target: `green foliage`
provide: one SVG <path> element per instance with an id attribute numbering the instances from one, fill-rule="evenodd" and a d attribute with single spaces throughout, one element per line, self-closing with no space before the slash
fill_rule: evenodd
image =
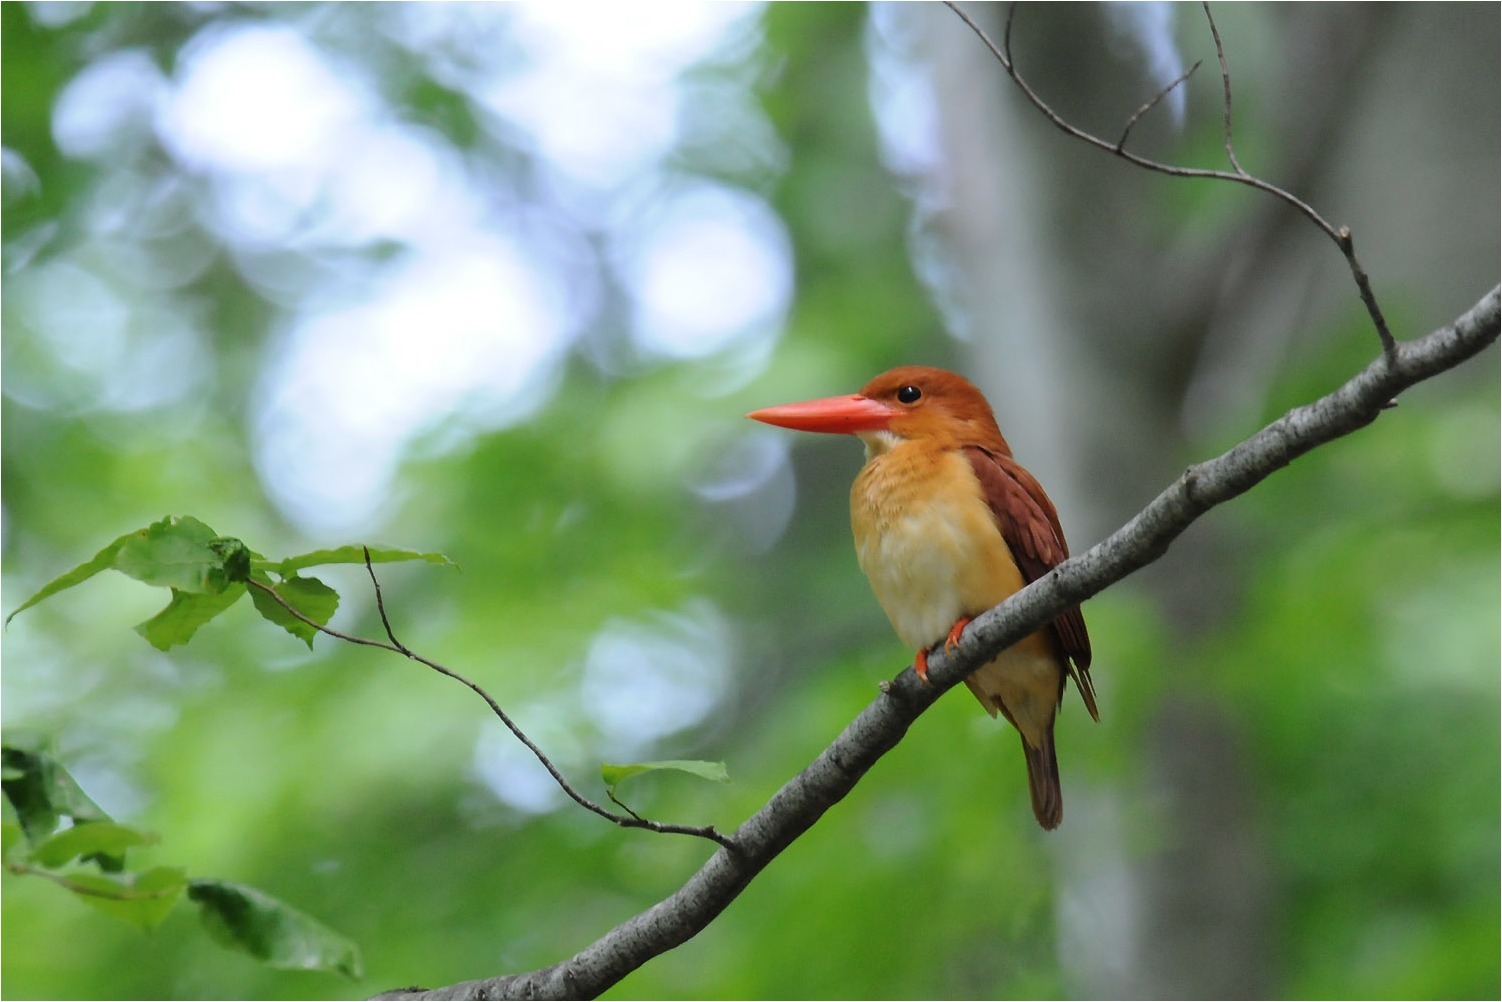
<path id="1" fill-rule="evenodd" d="M 78 585 L 105 569 L 114 569 L 149 585 L 171 588 L 172 597 L 167 607 L 135 628 L 138 633 L 161 651 L 189 641 L 198 629 L 234 605 L 250 589 L 255 607 L 262 616 L 311 646 L 318 627 L 327 624 L 340 604 L 337 592 L 318 579 L 299 576 L 296 572 L 312 566 L 418 560 L 441 565 L 452 563 L 443 555 L 386 547 L 351 546 L 320 550 L 272 562 L 256 556 L 238 539 L 220 536 L 196 518 L 169 516 L 145 528 L 121 536 L 89 560 L 54 579 L 20 605 L 5 621 L 47 598 Z"/>
<path id="2" fill-rule="evenodd" d="M 243 584 L 236 583 L 219 592 L 186 592 L 173 589 L 170 603 L 155 616 L 135 627 L 136 632 L 158 649 L 165 651 L 178 644 L 187 643 L 199 628 L 232 606 L 247 591 Z"/>
<path id="3" fill-rule="evenodd" d="M 673 760 L 624 764 L 601 764 L 601 776 L 611 798 L 615 798 L 619 784 L 634 776 L 661 771 L 675 771 L 690 774 L 712 782 L 729 783 L 730 779 L 725 763 L 693 760 Z"/>
<path id="4" fill-rule="evenodd" d="M 18 820 L 18 828 L 31 845 L 45 844 L 65 819 L 77 824 L 108 821 L 108 816 L 82 790 L 63 766 L 50 755 L 36 747 L 39 742 L 31 740 L 28 746 L 6 744 L 0 752 L 4 768 L 3 790 L 8 804 Z M 106 857 L 106 866 L 118 869 L 118 862 Z M 6 858 L 11 857 L 11 844 L 7 841 Z"/>
<path id="5" fill-rule="evenodd" d="M 126 533 L 98 552 L 94 557 L 52 580 L 24 602 L 7 616 L 5 621 L 7 625 L 19 613 L 53 595 L 82 583 L 96 574 L 113 567 L 118 553 L 132 534 Z"/>
<path id="6" fill-rule="evenodd" d="M 122 865 L 126 849 L 157 842 L 156 836 L 110 821 L 99 820 L 76 824 L 72 827 L 58 831 L 36 845 L 32 852 L 32 859 L 42 867 L 57 868 L 77 858 L 95 856 L 114 861 L 116 866 Z"/>
<path id="7" fill-rule="evenodd" d="M 263 587 L 252 589 L 252 600 L 258 612 L 264 617 L 305 642 L 311 650 L 317 631 L 315 627 L 292 614 L 288 607 L 298 610 L 309 619 L 321 624 L 327 624 L 338 607 L 339 597 L 336 591 L 317 579 L 294 576 L 275 581 L 258 571 L 253 578 Z"/>
<path id="8" fill-rule="evenodd" d="M 150 931 L 163 922 L 173 909 L 186 885 L 186 874 L 183 869 L 171 867 L 153 867 L 145 870 L 116 873 L 102 872 L 98 873 L 78 872 L 52 876 L 54 881 L 74 894 L 76 899 L 109 916 L 134 926 L 143 931 Z M 36 867 L 27 867 L 20 872 L 39 875 L 47 871 Z"/>
<path id="9" fill-rule="evenodd" d="M 349 545 L 330 549 L 320 549 L 274 562 L 262 560 L 256 561 L 256 568 L 263 570 L 270 570 L 284 578 L 293 578 L 298 571 L 314 566 L 346 564 L 378 564 L 409 561 L 421 561 L 438 565 L 453 566 L 453 562 L 442 554 L 385 546 Z"/>
<path id="10" fill-rule="evenodd" d="M 674 760 L 625 764 L 603 764 L 601 770 L 603 782 L 613 789 L 627 778 L 646 773 L 663 770 L 684 772 L 708 780 L 718 782 L 730 782 L 725 763 L 690 760 Z"/>
<path id="11" fill-rule="evenodd" d="M 158 926 L 168 917 L 185 890 L 211 936 L 223 946 L 242 951 L 274 967 L 337 972 L 353 979 L 362 976 L 358 948 L 317 921 L 261 891 L 224 881 L 200 878 L 189 881 L 186 869 L 171 866 L 127 867 L 127 852 L 156 844 L 158 836 L 111 820 L 81 789 L 65 768 L 47 751 L 7 744 L 3 749 L 5 802 L 19 821 L 5 820 L 3 860 L 6 873 L 42 879 L 72 893 L 76 900 L 146 932 Z"/>
<path id="12" fill-rule="evenodd" d="M 354 944 L 310 917 L 250 887 L 219 880 L 195 879 L 188 884 L 188 897 L 200 906 L 202 920 L 212 937 L 226 947 L 241 950 L 277 969 L 333 970 L 355 980 L 363 976 L 359 952 Z"/>
<path id="13" fill-rule="evenodd" d="M 210 528 L 191 516 L 181 518 L 169 517 L 123 537 L 109 566 L 148 585 L 172 588 L 174 592 L 218 594 L 231 584 L 244 581 L 249 569 L 249 556 L 240 541 L 220 537 Z"/>
<path id="14" fill-rule="evenodd" d="M 5 861 L 9 873 L 44 877 L 100 911 L 146 930 L 164 921 L 184 890 L 199 908 L 204 925 L 216 941 L 278 968 L 333 971 L 357 979 L 363 975 L 356 945 L 305 914 L 253 888 L 214 879 L 188 880 L 185 869 L 161 866 L 125 871 L 125 851 L 156 842 L 156 836 L 111 821 L 56 760 L 44 752 L 5 746 L 5 794 L 20 823 L 14 827 L 32 846 L 25 852 L 8 826 Z M 260 615 L 312 647 L 317 625 L 327 624 L 338 607 L 338 592 L 317 579 L 296 573 L 311 566 L 415 560 L 447 565 L 442 555 L 384 547 L 346 546 L 270 561 L 255 556 L 239 539 L 220 536 L 195 517 L 168 517 L 120 537 L 89 560 L 45 584 L 6 619 L 111 568 L 150 586 L 170 588 L 170 604 L 135 630 L 163 652 L 190 640 L 198 629 L 231 607 L 249 590 Z M 99 872 L 82 872 L 68 863 L 96 864 Z M 73 826 L 57 831 L 63 819 Z"/>

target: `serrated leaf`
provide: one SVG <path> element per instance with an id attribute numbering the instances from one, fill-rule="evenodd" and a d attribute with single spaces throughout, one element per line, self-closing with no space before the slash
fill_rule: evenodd
<path id="1" fill-rule="evenodd" d="M 219 593 L 186 592 L 173 588 L 171 603 L 155 616 L 135 627 L 135 631 L 160 650 L 165 651 L 176 645 L 187 643 L 199 628 L 233 605 L 245 593 L 246 587 L 243 583 L 233 583 Z"/>
<path id="2" fill-rule="evenodd" d="M 169 914 L 187 885 L 186 873 L 181 868 L 157 867 L 140 873 L 116 874 L 69 873 L 65 875 L 66 885 L 82 901 L 103 912 L 145 930 L 155 927 Z"/>
<path id="3" fill-rule="evenodd" d="M 339 598 L 338 592 L 314 577 L 290 577 L 274 584 L 265 573 L 255 572 L 252 578 L 265 585 L 304 615 L 325 626 L 338 608 Z M 251 587 L 251 598 L 257 610 L 264 618 L 304 641 L 311 650 L 318 630 L 297 618 L 260 588 Z"/>
<path id="4" fill-rule="evenodd" d="M 245 952 L 277 968 L 334 971 L 351 978 L 362 977 L 362 966 L 358 949 L 352 942 L 311 917 L 256 889 L 220 880 L 194 879 L 188 886 L 188 897 L 200 906 L 200 915 L 211 936 L 225 946 Z"/>
<path id="5" fill-rule="evenodd" d="M 343 564 L 364 565 L 366 548 L 359 545 L 348 545 L 343 547 L 317 550 L 287 558 L 275 564 L 259 564 L 263 569 L 276 571 L 280 577 L 291 578 L 300 570 L 313 566 Z M 423 552 L 395 547 L 369 546 L 368 550 L 372 564 L 419 560 L 432 564 L 456 566 L 446 555 L 434 552 Z"/>
<path id="6" fill-rule="evenodd" d="M 49 582 L 5 618 L 6 625 L 21 612 L 57 593 L 77 585 L 97 574 L 113 567 L 116 556 L 121 548 L 135 533 L 126 533 L 102 549 L 91 559 L 77 566 Z"/>
<path id="7" fill-rule="evenodd" d="M 249 558 L 243 544 L 228 537 L 220 537 L 209 526 L 190 516 L 168 517 L 128 536 L 115 555 L 113 568 L 149 585 L 165 587 L 188 593 L 220 593 L 233 583 L 231 571 L 225 567 L 227 558 L 248 570 Z"/>
<path id="8" fill-rule="evenodd" d="M 7 777 L 0 786 L 14 809 L 27 839 L 35 845 L 55 832 L 62 816 L 78 822 L 111 820 L 107 814 L 85 794 L 64 767 L 50 755 L 43 751 L 7 745 L 0 752 L 0 760 L 6 768 Z"/>
<path id="9" fill-rule="evenodd" d="M 730 781 L 727 768 L 723 762 L 688 760 L 669 760 L 665 761 L 624 764 L 601 764 L 602 779 L 612 792 L 623 781 L 634 776 L 649 772 L 666 770 L 684 772 L 712 781 L 726 783 Z"/>
<path id="10" fill-rule="evenodd" d="M 110 821 L 90 821 L 76 824 L 72 827 L 51 836 L 36 846 L 31 857 L 37 865 L 53 868 L 59 867 L 78 857 L 98 856 L 122 860 L 127 849 L 157 841 L 155 835 Z"/>

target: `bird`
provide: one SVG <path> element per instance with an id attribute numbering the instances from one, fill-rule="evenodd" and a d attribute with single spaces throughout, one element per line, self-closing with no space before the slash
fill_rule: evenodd
<path id="1" fill-rule="evenodd" d="M 851 487 L 850 504 L 856 555 L 878 601 L 903 644 L 916 650 L 914 672 L 927 684 L 928 652 L 941 643 L 954 650 L 967 623 L 1068 558 L 1068 548 L 1054 504 L 1034 477 L 1015 460 L 984 395 L 964 377 L 944 369 L 904 365 L 875 376 L 859 393 L 762 408 L 746 416 L 762 423 L 802 431 L 855 435 L 865 445 L 865 462 Z M 1053 730 L 1068 678 L 1072 680 L 1093 720 L 1100 719 L 1089 671 L 1093 652 L 1080 608 L 1074 605 L 967 676 L 965 684 L 993 719 L 999 712 L 1021 735 L 1034 817 L 1044 830 L 1057 829 L 1064 813 Z"/>

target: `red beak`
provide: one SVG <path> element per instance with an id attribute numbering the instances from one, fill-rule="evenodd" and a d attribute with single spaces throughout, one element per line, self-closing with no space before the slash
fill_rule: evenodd
<path id="1" fill-rule="evenodd" d="M 748 418 L 772 425 L 803 431 L 843 434 L 886 429 L 894 416 L 902 412 L 898 409 L 861 395 L 832 397 L 759 409 L 748 414 Z"/>

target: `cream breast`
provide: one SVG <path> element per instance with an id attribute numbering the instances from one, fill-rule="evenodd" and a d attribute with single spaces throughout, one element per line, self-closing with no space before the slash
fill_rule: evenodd
<path id="1" fill-rule="evenodd" d="M 869 448 L 870 458 L 851 488 L 852 521 L 858 560 L 891 624 L 906 646 L 925 649 L 943 639 L 958 618 L 983 612 L 1020 588 L 1024 584 L 967 460 L 960 452 L 921 450 L 900 442 L 882 441 L 883 448 Z"/>

